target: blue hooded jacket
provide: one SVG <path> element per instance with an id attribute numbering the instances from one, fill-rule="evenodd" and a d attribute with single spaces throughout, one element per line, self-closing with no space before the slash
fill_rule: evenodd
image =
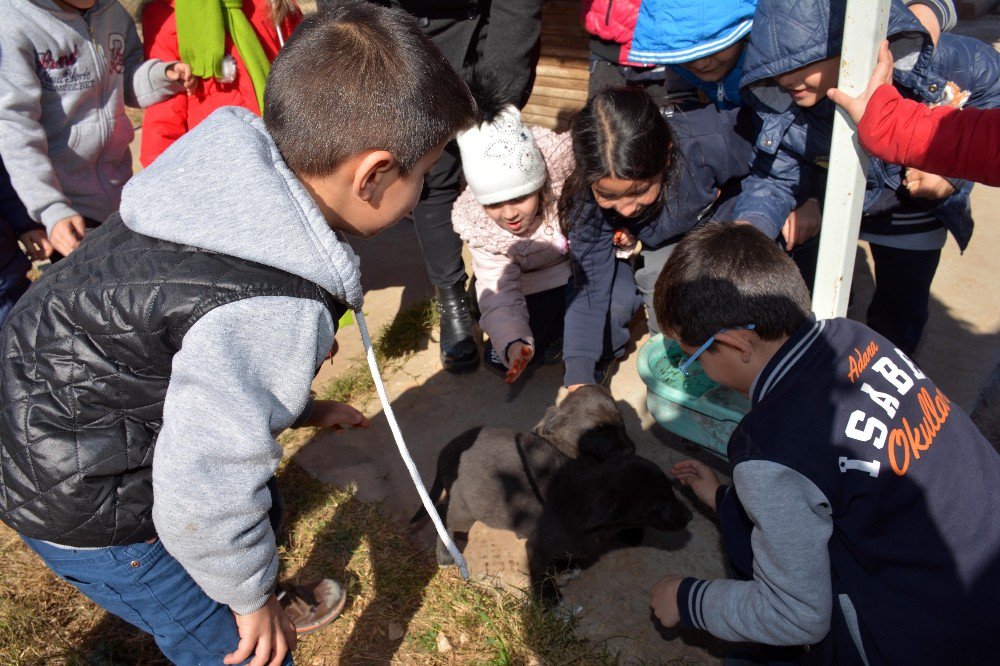
<path id="1" fill-rule="evenodd" d="M 809 108 L 796 107 L 790 95 L 773 81 L 778 75 L 840 54 L 846 0 L 801 0 L 795 3 L 778 0 L 760 0 L 746 52 L 741 92 L 744 100 L 756 111 L 762 122 L 751 165 L 751 175 L 743 182 L 743 191 L 736 202 L 734 216 L 756 226 L 776 238 L 788 214 L 814 193 L 817 181 L 825 176 L 829 158 L 834 109 L 833 103 L 826 99 Z M 894 82 L 904 96 L 929 104 L 942 102 L 949 80 L 970 94 L 967 104 L 979 108 L 993 108 L 1000 105 L 1000 55 L 990 46 L 972 38 L 942 33 L 935 51 L 929 35 L 901 1 L 893 0 L 890 11 L 888 34 L 895 61 Z M 950 230 L 963 250 L 971 238 L 973 224 L 968 203 L 971 183 L 959 180 L 954 194 L 940 201 L 918 201 Z M 873 214 L 886 193 L 901 190 L 904 168 L 874 159 L 870 161 L 864 212 Z"/>
<path id="2" fill-rule="evenodd" d="M 743 57 L 726 77 L 718 83 L 703 81 L 687 70 L 677 65 L 695 60 L 728 48 L 750 33 L 757 0 L 644 0 L 640 8 L 629 56 L 631 61 L 668 65 L 701 91 L 721 110 L 742 106 L 739 89 L 742 72 Z"/>

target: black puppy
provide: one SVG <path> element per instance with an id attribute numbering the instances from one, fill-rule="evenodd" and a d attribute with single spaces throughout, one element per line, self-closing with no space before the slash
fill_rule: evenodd
<path id="1" fill-rule="evenodd" d="M 591 384 L 574 391 L 559 405 L 550 409 L 531 433 L 484 427 L 469 430 L 451 441 L 439 454 L 436 478 L 429 493 L 452 536 L 465 535 L 477 519 L 490 527 L 512 531 L 527 540 L 533 586 L 549 598 L 553 592 L 543 585 L 552 561 L 591 555 L 612 535 L 627 528 L 647 526 L 662 529 L 680 529 L 690 520 L 690 511 L 675 499 L 668 479 L 655 464 L 632 455 L 636 447 L 625 431 L 622 414 L 606 388 Z M 452 560 L 442 542 L 438 541 L 438 563 L 450 564 Z M 410 523 L 416 523 L 427 515 L 421 508 Z"/>

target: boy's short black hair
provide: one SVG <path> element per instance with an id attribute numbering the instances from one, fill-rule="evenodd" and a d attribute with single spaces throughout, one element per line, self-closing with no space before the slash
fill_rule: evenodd
<path id="1" fill-rule="evenodd" d="M 776 243 L 752 226 L 729 223 L 709 223 L 689 233 L 680 241 L 668 260 L 656 282 L 654 293 L 655 316 L 664 334 L 690 346 L 698 346 L 723 329 L 755 324 L 754 332 L 762 339 L 773 340 L 792 334 L 808 321 L 811 311 L 810 294 L 795 264 Z"/>
<path id="2" fill-rule="evenodd" d="M 266 126 L 289 168 L 299 176 L 326 176 L 351 156 L 373 149 L 391 152 L 402 175 L 408 174 L 421 157 L 457 132 L 474 125 L 477 108 L 466 85 L 433 43 L 421 32 L 414 18 L 401 10 L 385 8 L 367 1 L 344 0 L 325 4 L 323 9 L 302 22 L 275 59 L 266 85 L 263 115 Z"/>

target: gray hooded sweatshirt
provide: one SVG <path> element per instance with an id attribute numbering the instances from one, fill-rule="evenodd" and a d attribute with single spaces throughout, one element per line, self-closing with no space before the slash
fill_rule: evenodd
<path id="1" fill-rule="evenodd" d="M 275 437 L 306 410 L 313 373 L 332 346 L 335 323 L 322 303 L 304 298 L 267 296 L 247 299 L 214 308 L 193 325 L 174 358 L 152 467 L 154 525 L 165 546 L 209 596 L 243 615 L 261 608 L 274 588 L 278 567 L 275 537 L 266 515 L 272 501 L 265 484 L 274 473 L 283 453 Z M 138 233 L 262 263 L 311 280 L 353 309 L 362 306 L 359 261 L 351 248 L 332 231 L 311 196 L 282 160 L 261 119 L 243 108 L 222 107 L 165 151 L 152 165 L 135 176 L 124 189 L 120 212 L 125 225 Z"/>
<path id="2" fill-rule="evenodd" d="M 52 0 L 0 0 L 0 151 L 16 191 L 33 220 L 42 223 L 50 233 L 58 221 L 75 214 L 102 222 L 118 208 L 122 187 L 133 173 L 129 145 L 135 135 L 124 106 L 144 107 L 168 98 L 182 90 L 181 84 L 167 80 L 165 69 L 170 64 L 157 60 L 143 61 L 143 51 L 132 19 L 117 0 L 97 0 L 93 8 L 83 13 L 61 10 Z"/>

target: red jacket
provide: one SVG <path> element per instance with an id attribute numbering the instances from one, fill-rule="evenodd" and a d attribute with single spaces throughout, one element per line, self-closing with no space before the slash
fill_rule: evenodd
<path id="1" fill-rule="evenodd" d="M 931 108 L 912 100 L 904 99 L 892 85 L 882 85 L 873 95 L 858 126 L 859 141 L 870 153 L 886 162 L 908 166 L 941 176 L 959 178 L 995 186 L 1000 184 L 1000 109 L 987 110 L 972 108 L 961 110 L 950 107 Z"/>
<path id="2" fill-rule="evenodd" d="M 146 108 L 143 122 L 140 155 L 142 165 L 147 166 L 172 143 L 218 108 L 224 106 L 241 106 L 259 114 L 261 113 L 249 74 L 231 40 L 227 36 L 227 51 L 236 61 L 238 74 L 232 83 L 221 83 L 213 79 L 202 79 L 199 86 L 192 95 L 181 94 Z M 145 7 L 142 18 L 145 58 L 159 58 L 168 62 L 180 59 L 177 38 L 177 32 L 172 0 L 154 0 Z M 268 58 L 273 61 L 280 48 L 276 27 L 271 19 L 270 3 L 266 0 L 243 0 L 243 9 L 255 31 Z M 282 37 L 286 40 L 302 19 L 302 14 L 290 14 L 281 24 Z"/>
<path id="3" fill-rule="evenodd" d="M 627 57 L 630 49 L 641 3 L 641 0 L 582 0 L 582 25 L 587 32 L 603 40 L 617 43 L 622 45 L 618 60 L 619 64 L 630 64 Z"/>

